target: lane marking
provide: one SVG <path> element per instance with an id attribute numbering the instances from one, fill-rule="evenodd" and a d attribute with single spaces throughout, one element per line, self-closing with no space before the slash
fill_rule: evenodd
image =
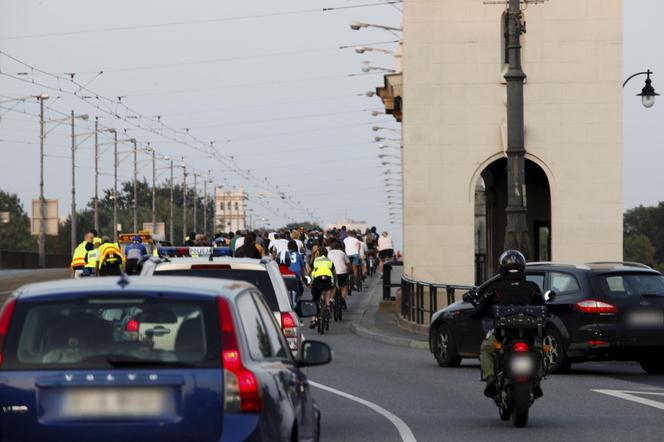
<path id="1" fill-rule="evenodd" d="M 635 391 L 627 390 L 590 390 L 598 393 L 620 398 L 625 400 L 652 407 L 660 410 L 664 410 L 664 403 L 649 399 L 643 398 L 636 395 L 641 395 L 664 396 L 664 392 Z"/>
<path id="2" fill-rule="evenodd" d="M 369 408 L 388 419 L 396 428 L 403 442 L 416 442 L 416 438 L 406 423 L 398 417 L 392 413 L 378 405 L 369 401 L 333 388 L 311 381 L 309 381 L 309 384 L 320 389 L 359 403 Z"/>

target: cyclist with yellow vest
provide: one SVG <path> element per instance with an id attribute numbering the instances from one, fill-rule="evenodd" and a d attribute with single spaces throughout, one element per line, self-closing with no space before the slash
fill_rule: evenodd
<path id="1" fill-rule="evenodd" d="M 335 273 L 334 263 L 328 257 L 328 252 L 326 248 L 321 246 L 317 250 L 318 257 L 312 262 L 312 269 L 311 274 L 312 280 L 312 297 L 315 302 L 319 302 L 322 295 L 325 307 L 329 309 L 331 295 L 334 287 Z M 316 328 L 317 318 L 314 317 L 309 328 Z"/>
<path id="2" fill-rule="evenodd" d="M 84 236 L 84 240 L 79 244 L 75 247 L 70 265 L 71 273 L 71 277 L 77 279 L 83 276 L 84 269 L 86 262 L 86 258 L 88 250 L 87 247 L 92 245 L 92 241 L 95 235 L 91 232 L 87 232 Z"/>
<path id="3" fill-rule="evenodd" d="M 95 237 L 92 242 L 93 248 L 87 252 L 86 261 L 83 274 L 85 276 L 97 276 L 98 272 L 98 262 L 100 257 L 100 253 L 99 249 L 102 243 L 102 239 L 98 237 Z"/>
<path id="4" fill-rule="evenodd" d="M 121 250 L 120 246 L 116 243 L 111 242 L 107 236 L 103 237 L 103 242 L 99 249 L 100 257 L 99 255 L 98 267 L 100 276 L 105 276 L 120 275 L 126 260 Z"/>

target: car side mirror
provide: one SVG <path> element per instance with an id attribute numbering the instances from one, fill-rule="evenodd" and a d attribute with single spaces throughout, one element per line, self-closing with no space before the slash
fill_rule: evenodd
<path id="1" fill-rule="evenodd" d="M 296 307 L 296 312 L 300 318 L 314 317 L 317 316 L 319 312 L 319 307 L 317 302 L 306 300 L 299 300 Z"/>
<path id="2" fill-rule="evenodd" d="M 302 367 L 306 367 L 324 365 L 328 363 L 332 360 L 332 351 L 329 345 L 323 342 L 308 340 L 302 343 L 300 358 L 298 361 L 298 366 Z"/>
<path id="3" fill-rule="evenodd" d="M 550 290 L 544 294 L 544 298 L 547 303 L 553 302 L 555 299 L 557 295 L 554 291 Z"/>

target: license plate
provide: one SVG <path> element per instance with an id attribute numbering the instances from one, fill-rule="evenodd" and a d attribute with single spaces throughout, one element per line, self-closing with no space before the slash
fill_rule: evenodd
<path id="1" fill-rule="evenodd" d="M 62 415 L 69 417 L 113 417 L 160 416 L 166 413 L 166 408 L 168 403 L 166 390 L 154 388 L 125 388 L 119 389 L 97 388 L 80 388 L 65 391 L 64 395 Z"/>
<path id="2" fill-rule="evenodd" d="M 644 311 L 640 312 L 633 312 L 627 316 L 627 324 L 634 327 L 655 327 L 659 328 L 664 327 L 664 314 L 660 311 Z"/>
<path id="3" fill-rule="evenodd" d="M 533 369 L 533 361 L 531 357 L 516 357 L 511 360 L 511 372 L 516 375 L 527 375 L 532 373 Z"/>
<path id="4" fill-rule="evenodd" d="M 190 256 L 208 256 L 213 253 L 212 252 L 212 248 L 210 247 L 191 247 L 190 246 L 189 251 Z"/>

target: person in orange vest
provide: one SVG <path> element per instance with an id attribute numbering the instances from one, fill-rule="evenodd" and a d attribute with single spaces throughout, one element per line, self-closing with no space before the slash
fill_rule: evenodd
<path id="1" fill-rule="evenodd" d="M 84 240 L 79 244 L 75 247 L 70 265 L 71 273 L 71 278 L 78 279 L 82 277 L 86 263 L 86 259 L 87 253 L 89 249 L 93 248 L 92 242 L 94 237 L 93 232 L 89 231 L 84 236 Z"/>
<path id="2" fill-rule="evenodd" d="M 105 276 L 120 275 L 126 262 L 125 256 L 123 254 L 119 245 L 110 241 L 109 237 L 105 236 L 103 238 L 103 242 L 99 249 L 99 254 L 98 267 L 100 276 Z"/>

